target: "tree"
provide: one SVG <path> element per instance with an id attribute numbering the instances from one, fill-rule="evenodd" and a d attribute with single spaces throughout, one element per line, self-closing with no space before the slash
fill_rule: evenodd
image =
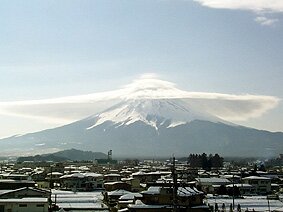
<path id="1" fill-rule="evenodd" d="M 201 164 L 203 169 L 208 170 L 209 170 L 208 161 L 207 156 L 204 152 L 201 156 Z"/>
<path id="2" fill-rule="evenodd" d="M 218 190 L 217 194 L 220 195 L 226 195 L 227 194 L 227 190 L 225 186 L 223 185 L 221 185 Z"/>
<path id="3" fill-rule="evenodd" d="M 266 170 L 265 166 L 263 165 L 265 164 L 261 164 L 258 170 L 261 171 L 265 172 Z"/>
<path id="4" fill-rule="evenodd" d="M 197 167 L 201 167 L 204 169 L 209 171 L 213 167 L 220 168 L 218 167 L 223 167 L 223 158 L 216 154 L 213 156 L 211 153 L 208 157 L 206 153 L 201 153 L 203 154 L 190 154 L 188 158 L 188 165 L 195 168 Z"/>
<path id="5" fill-rule="evenodd" d="M 216 153 L 212 158 L 212 167 L 217 167 L 215 168 L 223 167 L 223 161 L 225 160 Z"/>

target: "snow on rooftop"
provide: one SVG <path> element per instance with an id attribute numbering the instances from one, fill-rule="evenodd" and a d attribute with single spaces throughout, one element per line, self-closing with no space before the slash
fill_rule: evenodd
<path id="1" fill-rule="evenodd" d="M 148 205 L 143 203 L 139 200 L 138 200 L 134 203 L 136 204 L 130 204 L 128 205 L 130 209 L 131 208 L 140 208 L 144 209 L 148 208 L 153 209 L 158 209 L 162 208 L 163 209 L 168 208 L 172 208 L 172 205 Z"/>
<path id="2" fill-rule="evenodd" d="M 229 183 L 231 182 L 227 179 L 225 178 L 221 178 L 213 177 L 211 178 L 197 178 L 196 180 L 201 183 Z"/>
<path id="3" fill-rule="evenodd" d="M 77 173 L 67 174 L 69 175 L 64 175 L 60 177 L 61 179 L 68 178 L 78 178 L 93 177 L 101 177 L 104 175 L 100 174 L 99 174 L 91 172 L 84 173 L 76 172 Z"/>
<path id="4" fill-rule="evenodd" d="M 237 183 L 239 184 L 230 184 L 225 186 L 227 187 L 231 188 L 229 187 L 233 188 L 234 186 L 240 188 L 252 188 L 253 186 L 249 184 L 241 183 Z"/>
<path id="5" fill-rule="evenodd" d="M 109 212 L 109 210 L 108 210 L 106 205 L 105 204 L 101 202 L 102 203 L 75 203 L 71 202 L 69 203 L 58 203 L 59 208 L 69 209 L 80 210 L 78 209 L 84 210 L 88 209 L 89 210 L 94 210 L 96 209 L 100 211 L 101 212 L 106 211 L 104 212 Z M 101 210 L 104 208 L 105 208 L 105 210 Z"/>
<path id="6" fill-rule="evenodd" d="M 104 175 L 106 177 L 120 177 L 121 175 L 120 174 L 113 173 Z"/>
<path id="7" fill-rule="evenodd" d="M 271 180 L 271 179 L 267 177 L 255 176 L 250 176 L 248 177 L 242 178 L 243 180 L 247 179 L 256 180 Z"/>
<path id="8" fill-rule="evenodd" d="M 108 192 L 108 196 L 121 196 L 126 194 L 133 193 L 122 189 L 119 189 L 114 191 Z"/>
<path id="9" fill-rule="evenodd" d="M 177 191 L 178 196 L 193 196 L 199 194 L 203 194 L 203 192 L 199 191 L 195 188 L 185 187 L 179 187 Z"/>
<path id="10" fill-rule="evenodd" d="M 147 172 L 140 171 L 138 172 L 132 173 L 132 176 L 145 175 L 146 173 Z"/>
<path id="11" fill-rule="evenodd" d="M 60 208 L 69 209 L 80 210 L 78 209 L 93 210 L 98 209 L 99 211 L 103 210 L 104 207 L 106 212 L 110 210 L 107 210 L 107 206 L 103 203 L 103 197 L 102 193 L 97 191 L 91 192 L 77 192 L 57 190 L 53 189 L 52 192 L 52 196 L 51 196 L 53 203 L 55 200 L 55 194 L 56 196 L 56 203 Z"/>
<path id="12" fill-rule="evenodd" d="M 17 198 L 5 199 L 0 199 L 0 203 L 8 202 L 19 203 L 48 203 L 48 198 L 43 198 L 35 197 L 37 198 L 31 197 L 33 198 L 21 198 L 15 199 Z"/>
<path id="13" fill-rule="evenodd" d="M 143 194 L 159 194 L 160 192 L 161 187 L 157 186 L 152 186 L 148 188 L 148 190 L 140 192 Z"/>
<path id="14" fill-rule="evenodd" d="M 123 195 L 118 199 L 121 200 L 133 200 L 137 197 L 142 197 L 142 194 L 138 193 L 129 193 L 124 195 Z"/>
<path id="15" fill-rule="evenodd" d="M 178 196 L 191 196 L 201 194 L 203 194 L 203 192 L 199 191 L 195 188 L 187 187 L 178 187 L 177 192 Z M 152 195 L 156 194 L 160 194 L 163 188 L 164 189 L 169 189 L 171 188 L 156 186 L 152 186 L 150 187 L 149 187 L 147 191 L 143 191 L 140 193 L 145 194 L 152 194 Z"/>

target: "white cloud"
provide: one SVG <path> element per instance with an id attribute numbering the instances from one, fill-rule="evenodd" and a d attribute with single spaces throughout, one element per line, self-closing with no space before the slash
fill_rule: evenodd
<path id="1" fill-rule="evenodd" d="M 164 99 L 184 99 L 191 106 L 205 111 L 228 121 L 245 120 L 260 116 L 269 110 L 277 106 L 279 98 L 271 96 L 251 95 L 247 94 L 243 95 L 226 94 L 218 93 L 194 92 L 190 92 L 178 89 L 174 83 L 157 79 L 152 76 L 146 75 L 128 85 L 116 90 L 91 94 L 50 99 L 9 102 L 0 102 L 0 114 L 5 115 L 9 115 L 28 118 L 40 119 L 45 122 L 52 122 L 60 124 L 66 123 L 93 115 L 106 109 L 122 100 L 141 98 Z"/>
<path id="2" fill-rule="evenodd" d="M 204 6 L 210 7 L 213 8 L 230 9 L 234 9 L 249 10 L 257 12 L 283 12 L 283 1 L 281 0 L 193 0 L 200 3 Z"/>
<path id="3" fill-rule="evenodd" d="M 278 23 L 278 19 L 270 19 L 266 17 L 262 16 L 258 16 L 260 17 L 256 17 L 254 20 L 258 23 L 264 26 L 271 26 L 275 24 L 277 21 Z"/>
<path id="4" fill-rule="evenodd" d="M 246 10 L 251 11 L 260 16 L 256 18 L 255 17 L 255 21 L 260 24 L 265 26 L 269 26 L 274 25 L 277 21 L 278 23 L 278 19 L 270 18 L 268 18 L 264 15 L 268 14 L 270 15 L 273 13 L 282 13 L 283 11 L 283 1 L 281 0 L 194 0 L 194 1 L 199 3 L 204 6 L 213 8 L 218 9 L 223 9 L 242 10 Z"/>

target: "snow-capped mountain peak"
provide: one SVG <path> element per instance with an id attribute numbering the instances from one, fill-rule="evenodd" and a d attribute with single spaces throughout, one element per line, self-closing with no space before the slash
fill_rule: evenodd
<path id="1" fill-rule="evenodd" d="M 197 111 L 193 109 L 185 102 L 179 99 L 136 99 L 132 100 L 123 101 L 118 104 L 99 114 L 95 116 L 96 120 L 95 124 L 87 128 L 89 130 L 108 121 L 112 122 L 117 127 L 125 125 L 129 125 L 134 123 L 140 121 L 157 129 L 166 122 L 167 124 L 166 128 L 175 127 L 190 122 L 194 120 L 204 120 L 214 122 L 225 122 L 222 120 L 212 115 Z"/>

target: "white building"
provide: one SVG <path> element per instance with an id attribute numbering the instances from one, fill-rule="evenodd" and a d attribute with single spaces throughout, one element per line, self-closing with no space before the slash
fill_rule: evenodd
<path id="1" fill-rule="evenodd" d="M 249 176 L 241 179 L 245 182 L 244 183 L 252 185 L 254 187 L 257 194 L 267 194 L 271 192 L 271 179 L 266 177 L 253 176 Z"/>

